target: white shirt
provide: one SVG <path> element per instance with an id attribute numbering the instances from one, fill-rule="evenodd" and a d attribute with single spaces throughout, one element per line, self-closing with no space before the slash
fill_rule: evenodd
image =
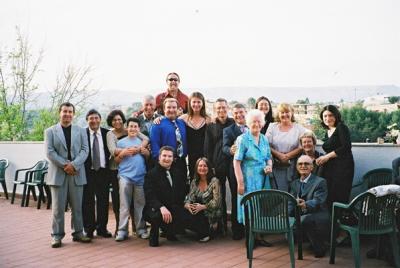
<path id="1" fill-rule="evenodd" d="M 307 183 L 310 178 L 312 173 L 311 173 L 303 180 L 300 179 L 300 182 Z"/>
<path id="2" fill-rule="evenodd" d="M 100 161 L 100 166 L 101 168 L 105 168 L 106 166 L 106 162 L 105 157 L 104 146 L 101 131 L 100 127 L 97 131 L 96 135 L 99 143 Z M 90 136 L 91 155 L 92 159 L 92 164 L 93 162 L 93 149 L 94 135 L 94 131 L 89 128 Z M 91 168 L 93 169 L 93 165 Z"/>
<path id="3" fill-rule="evenodd" d="M 300 146 L 299 142 L 299 138 L 306 130 L 304 127 L 297 123 L 293 123 L 292 127 L 289 131 L 285 132 L 286 131 L 280 131 L 279 127 L 279 123 L 275 122 L 270 124 L 265 135 L 267 137 L 270 144 L 272 148 L 282 153 L 287 153 L 292 151 Z"/>

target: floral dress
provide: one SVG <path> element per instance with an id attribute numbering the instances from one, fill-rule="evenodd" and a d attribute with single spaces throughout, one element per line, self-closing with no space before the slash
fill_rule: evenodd
<path id="1" fill-rule="evenodd" d="M 193 180 L 191 184 L 189 193 L 186 197 L 185 203 L 189 203 L 190 204 L 195 203 L 199 203 L 204 205 L 208 208 L 205 211 L 205 215 L 208 219 L 210 225 L 217 223 L 221 220 L 222 216 L 222 211 L 220 187 L 219 181 L 216 177 L 212 178 L 205 191 L 201 191 L 198 186 L 196 180 Z"/>
<path id="2" fill-rule="evenodd" d="M 258 146 L 255 142 L 254 138 L 251 133 L 248 131 L 238 137 L 236 142 L 238 148 L 233 159 L 241 161 L 241 168 L 243 173 L 244 189 L 244 194 L 263 189 L 271 189 L 269 178 L 269 176 L 264 174 L 264 168 L 267 164 L 267 161 L 271 159 L 271 153 L 268 139 L 262 135 L 259 136 L 259 141 Z M 244 210 L 240 203 L 243 196 L 238 193 L 238 222 L 244 223 Z"/>

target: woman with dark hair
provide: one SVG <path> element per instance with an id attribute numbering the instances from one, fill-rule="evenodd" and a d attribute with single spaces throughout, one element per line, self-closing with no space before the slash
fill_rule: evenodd
<path id="1" fill-rule="evenodd" d="M 322 126 L 327 130 L 322 147 L 326 153 L 326 154 L 316 159 L 316 163 L 321 166 L 323 164 L 323 170 L 321 176 L 327 180 L 328 192 L 327 204 L 331 207 L 333 202 L 337 202 L 348 203 L 351 190 L 354 173 L 354 162 L 351 147 L 350 133 L 348 127 L 342 122 L 339 110 L 333 105 L 327 105 L 321 110 L 320 117 Z"/>
<path id="2" fill-rule="evenodd" d="M 118 165 L 115 160 L 119 153 L 127 149 L 117 149 L 117 142 L 123 138 L 127 137 L 127 131 L 124 125 L 126 121 L 124 114 L 121 110 L 114 110 L 109 113 L 106 120 L 109 127 L 111 127 L 111 131 L 107 131 L 107 146 L 109 150 L 110 154 L 110 159 L 109 163 L 110 171 L 110 180 L 113 188 L 112 195 L 112 200 L 113 210 L 115 215 L 116 221 L 116 228 L 118 228 L 119 222 L 119 194 L 118 171 Z M 149 142 L 149 138 L 143 134 L 139 132 L 138 136 L 142 141 L 142 147 L 146 147 Z M 130 214 L 133 215 L 133 213 Z"/>
<path id="3" fill-rule="evenodd" d="M 187 196 L 185 202 L 185 207 L 190 213 L 195 214 L 204 211 L 204 215 L 209 224 L 211 233 L 213 233 L 219 228 L 223 227 L 217 225 L 222 222 L 222 206 L 219 180 L 214 175 L 210 166 L 210 164 L 207 158 L 202 157 L 197 160 L 194 168 L 195 170 L 194 177 L 191 183 L 189 194 Z"/>
<path id="4" fill-rule="evenodd" d="M 265 134 L 267 130 L 270 123 L 274 122 L 273 114 L 272 110 L 272 106 L 270 101 L 267 97 L 263 96 L 262 96 L 258 98 L 255 105 L 255 109 L 257 109 L 261 111 L 265 114 L 265 124 L 261 131 L 262 134 Z"/>
<path id="5" fill-rule="evenodd" d="M 205 99 L 201 92 L 194 92 L 189 96 L 188 107 L 188 113 L 179 117 L 186 123 L 187 142 L 188 148 L 189 178 L 193 179 L 193 175 L 195 170 L 194 167 L 196 162 L 199 158 L 204 156 L 204 146 L 206 126 L 211 121 L 210 117 L 206 114 L 205 103 Z"/>

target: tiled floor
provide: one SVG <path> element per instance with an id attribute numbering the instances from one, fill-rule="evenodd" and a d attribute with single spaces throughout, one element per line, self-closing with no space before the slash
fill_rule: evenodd
<path id="1" fill-rule="evenodd" d="M 19 199 L 13 205 L 1 195 L 0 200 L 0 267 L 147 267 L 211 267 L 215 268 L 224 267 L 248 267 L 248 262 L 245 255 L 244 241 L 233 241 L 228 237 L 216 239 L 204 244 L 194 241 L 194 237 L 180 237 L 180 241 L 170 242 L 160 238 L 161 247 L 155 248 L 150 248 L 147 241 L 132 237 L 126 241 L 118 243 L 112 239 L 95 238 L 91 244 L 83 244 L 72 242 L 70 234 L 70 227 L 68 223 L 65 230 L 67 234 L 63 241 L 63 246 L 57 250 L 50 247 L 51 213 L 44 208 L 38 210 L 34 207 L 37 203 L 31 202 L 30 207 L 19 207 Z M 268 238 L 275 245 L 270 248 L 257 248 L 254 253 L 253 267 L 290 267 L 290 262 L 287 244 L 281 235 Z M 306 249 L 304 251 L 304 260 L 296 261 L 296 267 L 353 267 L 351 247 L 342 247 L 337 250 L 336 265 L 328 265 L 328 257 L 320 259 L 314 258 L 311 252 Z M 388 267 L 385 261 L 362 259 L 362 267 Z M 115 226 L 114 216 L 110 210 L 109 231 L 114 230 Z M 70 214 L 66 212 L 66 223 L 70 222 Z M 363 246 L 362 254 L 364 257 L 367 246 Z"/>

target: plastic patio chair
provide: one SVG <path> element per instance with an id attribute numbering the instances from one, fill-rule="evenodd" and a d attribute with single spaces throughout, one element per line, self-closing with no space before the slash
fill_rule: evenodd
<path id="1" fill-rule="evenodd" d="M 39 161 L 33 166 L 29 168 L 20 169 L 16 170 L 15 175 L 13 182 L 14 186 L 11 200 L 11 204 L 13 204 L 14 203 L 17 185 L 22 185 L 24 186 L 22 194 L 21 206 L 23 207 L 25 204 L 25 200 L 27 189 L 27 182 L 29 181 L 29 177 L 31 173 L 31 171 L 37 170 L 41 170 L 45 167 L 46 170 L 47 168 L 47 162 L 46 160 L 43 160 Z M 22 170 L 25 174 L 23 178 L 21 178 L 18 176 Z M 34 199 L 36 200 L 37 198 L 35 192 L 33 192 Z"/>
<path id="2" fill-rule="evenodd" d="M 296 199 L 289 193 L 277 190 L 261 190 L 259 191 L 252 192 L 244 196 L 240 205 L 244 205 L 247 257 L 249 261 L 249 267 L 252 267 L 253 252 L 255 236 L 257 234 L 269 234 L 286 233 L 288 238 L 290 253 L 291 267 L 295 267 L 294 228 L 295 222 L 298 230 L 298 259 L 302 259 L 302 245 L 301 228 L 299 212 L 295 204 L 296 217 L 289 217 L 289 203 L 296 204 Z"/>
<path id="3" fill-rule="evenodd" d="M 336 237 L 338 233 L 339 229 L 349 232 L 351 240 L 354 259 L 356 268 L 360 267 L 360 244 L 359 235 L 373 235 L 390 234 L 391 241 L 396 264 L 396 267 L 400 267 L 400 261 L 398 252 L 398 244 L 396 232 L 396 226 L 395 211 L 399 204 L 399 198 L 395 195 L 389 195 L 378 197 L 368 192 L 364 192 L 353 199 L 350 204 L 346 204 L 335 202 L 333 203 L 332 214 L 331 239 L 330 250 L 330 264 L 334 264 L 335 262 Z"/>
<path id="4" fill-rule="evenodd" d="M 363 176 L 362 180 L 367 190 L 377 186 L 391 184 L 392 182 L 392 169 L 386 168 L 377 168 L 379 169 L 374 169 L 369 171 L 365 174 Z"/>
<path id="5" fill-rule="evenodd" d="M 8 199 L 8 193 L 6 184 L 5 173 L 6 170 L 9 165 L 8 159 L 0 159 L 0 182 L 3 188 L 6 199 Z"/>
<path id="6" fill-rule="evenodd" d="M 49 196 L 49 192 L 47 188 L 44 180 L 46 173 L 47 175 L 48 164 L 46 160 L 46 164 L 40 169 L 29 171 L 29 178 L 27 184 L 27 190 L 25 206 L 29 207 L 30 192 L 34 193 L 35 191 L 35 187 L 37 187 L 39 191 L 39 195 L 37 201 L 37 209 L 40 209 L 41 203 L 41 201 L 46 202 L 45 196 L 44 192 L 46 192 L 47 196 Z"/>

